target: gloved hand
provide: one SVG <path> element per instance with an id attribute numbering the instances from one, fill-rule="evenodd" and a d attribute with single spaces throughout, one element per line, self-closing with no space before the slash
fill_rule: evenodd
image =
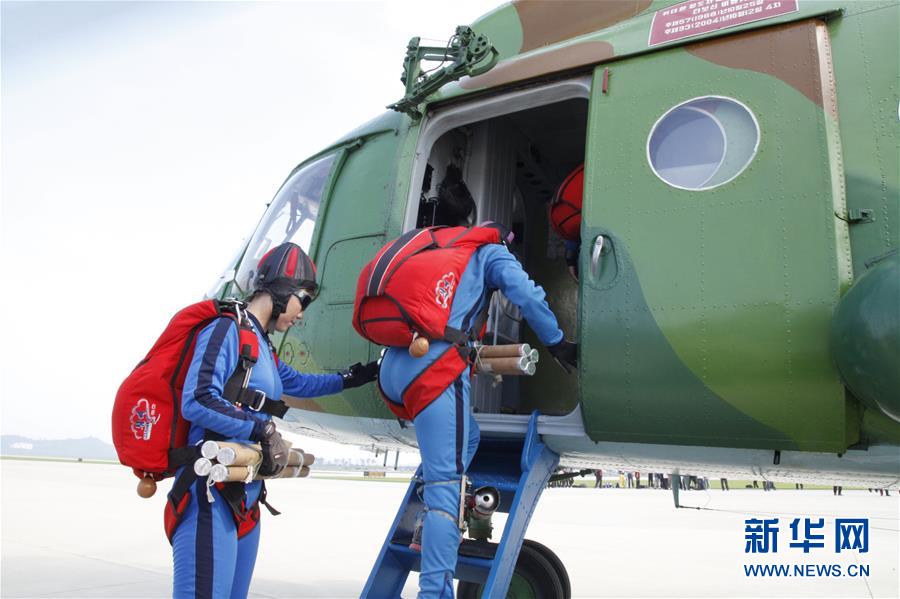
<path id="1" fill-rule="evenodd" d="M 557 362 L 567 373 L 571 373 L 572 368 L 577 367 L 577 356 L 578 344 L 568 341 L 565 338 L 558 343 L 547 347 L 553 357 Z"/>
<path id="2" fill-rule="evenodd" d="M 380 365 L 376 360 L 367 364 L 357 363 L 352 365 L 346 370 L 341 373 L 343 381 L 343 388 L 346 389 L 354 388 L 374 381 L 378 376 Z"/>
<path id="3" fill-rule="evenodd" d="M 260 476 L 276 476 L 281 473 L 287 465 L 289 457 L 289 449 L 282 438 L 273 421 L 269 421 L 265 426 L 260 443 L 262 451 L 262 462 L 259 469 Z"/>

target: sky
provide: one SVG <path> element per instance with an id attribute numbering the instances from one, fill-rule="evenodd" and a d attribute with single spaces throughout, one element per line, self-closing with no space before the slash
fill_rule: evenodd
<path id="1" fill-rule="evenodd" d="M 0 370 L 0 428 L 3 433 L 47 439 L 94 436 L 110 442 L 109 418 L 116 389 L 178 309 L 202 298 L 261 217 L 265 208 L 293 166 L 378 114 L 404 93 L 400 78 L 406 45 L 412 36 L 445 41 L 459 24 L 467 24 L 496 6 L 496 2 L 456 0 L 452 2 L 3 2 L 0 8 L 0 232 L 5 333 Z M 337 457 L 354 457 L 354 450 L 311 443 L 310 447 Z"/>

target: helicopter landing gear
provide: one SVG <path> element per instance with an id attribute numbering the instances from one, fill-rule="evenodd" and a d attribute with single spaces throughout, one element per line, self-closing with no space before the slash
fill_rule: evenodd
<path id="1" fill-rule="evenodd" d="M 518 599 L 571 599 L 571 588 L 567 571 L 559 558 L 547 547 L 535 541 L 525 539 L 518 557 L 506 597 Z M 478 599 L 482 597 L 483 584 L 462 580 L 458 583 L 457 594 L 458 599 Z"/>

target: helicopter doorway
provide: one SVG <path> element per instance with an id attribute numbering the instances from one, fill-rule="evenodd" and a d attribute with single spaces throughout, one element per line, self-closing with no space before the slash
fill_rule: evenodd
<path id="1" fill-rule="evenodd" d="M 415 198 L 407 215 L 406 230 L 434 224 L 460 224 L 441 222 L 440 212 L 435 205 L 438 187 L 451 164 L 460 169 L 476 203 L 464 222 L 471 225 L 490 220 L 506 224 L 516 235 L 510 247 L 535 282 L 545 290 L 549 304 L 567 338 L 577 339 L 579 285 L 566 266 L 564 240 L 555 233 L 548 220 L 548 207 L 563 180 L 584 161 L 588 108 L 589 81 L 574 80 L 456 107 L 435 115 L 427 124 L 420 141 L 420 155 L 428 158 L 414 167 Z M 561 370 L 520 315 L 519 309 L 497 292 L 492 299 L 485 344 L 526 343 L 539 350 L 542 357 L 533 376 L 504 376 L 502 381 L 485 374 L 475 375 L 472 386 L 472 405 L 477 413 L 528 414 L 537 409 L 548 415 L 568 415 L 579 403 L 577 376 Z"/>

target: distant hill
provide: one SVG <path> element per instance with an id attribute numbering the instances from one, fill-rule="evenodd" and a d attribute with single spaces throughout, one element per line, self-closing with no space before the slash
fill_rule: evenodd
<path id="1" fill-rule="evenodd" d="M 0 454 L 5 455 L 45 457 L 77 458 L 97 460 L 118 460 L 113 445 L 93 437 L 74 439 L 50 440 L 37 440 L 15 435 L 1 435 L 0 440 Z"/>

